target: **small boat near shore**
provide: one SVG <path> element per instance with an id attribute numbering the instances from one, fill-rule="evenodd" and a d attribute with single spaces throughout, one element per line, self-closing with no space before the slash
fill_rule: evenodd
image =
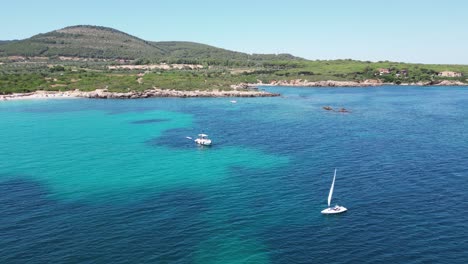
<path id="1" fill-rule="evenodd" d="M 197 139 L 194 140 L 197 144 L 206 146 L 210 146 L 212 143 L 211 139 L 208 138 L 208 135 L 204 134 L 199 134 Z"/>
<path id="2" fill-rule="evenodd" d="M 320 212 L 323 214 L 336 214 L 343 213 L 347 211 L 347 208 L 346 208 L 342 206 L 336 205 L 333 207 L 330 206 L 333 193 L 335 180 L 336 176 L 336 172 L 337 170 L 335 169 L 332 183 L 329 194 L 328 199 L 328 208 L 325 209 Z"/>

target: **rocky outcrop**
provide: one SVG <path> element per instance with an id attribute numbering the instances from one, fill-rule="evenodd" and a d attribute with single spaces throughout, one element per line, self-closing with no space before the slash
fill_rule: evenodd
<path id="1" fill-rule="evenodd" d="M 108 99 L 133 99 L 157 97 L 180 97 L 184 98 L 191 97 L 268 97 L 279 96 L 280 94 L 266 92 L 264 91 L 220 91 L 216 90 L 206 91 L 189 91 L 167 90 L 154 88 L 149 90 L 141 91 L 131 91 L 123 93 L 115 92 L 110 92 L 106 89 L 97 89 L 94 91 L 82 91 L 78 90 L 61 92 L 53 91 L 39 91 L 28 93 L 5 95 L 0 95 L 0 100 L 24 99 L 59 98 L 85 98 Z"/>
<path id="2" fill-rule="evenodd" d="M 229 85 L 231 86 L 229 87 L 235 90 L 246 90 L 250 88 L 251 87 L 253 87 L 250 84 L 246 83 L 241 83 L 237 84 Z"/>
<path id="3" fill-rule="evenodd" d="M 401 85 L 420 86 L 468 86 L 468 84 L 460 81 L 449 80 L 445 80 L 439 81 L 441 80 L 438 80 L 434 81 L 427 81 L 425 82 L 421 81 L 413 83 L 409 83 L 401 84 Z"/>
<path id="4" fill-rule="evenodd" d="M 440 86 L 468 86 L 468 84 L 464 83 L 460 81 L 443 80 L 443 81 L 436 83 L 435 83 L 431 85 Z"/>
<path id="5" fill-rule="evenodd" d="M 332 108 L 331 106 L 325 106 L 321 108 L 325 109 L 323 110 L 330 111 L 343 113 L 347 113 L 351 112 L 349 110 L 345 108 L 341 108 L 337 110 Z"/>
<path id="6" fill-rule="evenodd" d="M 144 91 L 132 91 L 124 93 L 109 92 L 104 90 L 97 90 L 93 92 L 76 92 L 75 95 L 77 97 L 94 98 L 103 99 L 135 99 L 140 98 L 163 97 L 230 97 L 266 97 L 279 96 L 279 94 L 265 92 L 263 91 L 219 91 L 215 90 L 209 91 L 190 91 L 168 90 L 158 89 L 157 88 Z"/>
<path id="7" fill-rule="evenodd" d="M 314 87 L 358 87 L 379 86 L 384 84 L 378 79 L 374 79 L 366 80 L 361 82 L 353 81 L 335 81 L 331 80 L 323 81 L 311 82 L 307 80 L 296 79 L 294 80 L 286 80 L 272 81 L 268 84 L 259 84 L 257 85 L 282 86 L 291 86 Z"/>
<path id="8" fill-rule="evenodd" d="M 428 86 L 433 85 L 432 82 L 428 81 L 424 82 L 422 81 L 418 81 L 420 82 L 404 83 L 403 83 L 399 85 L 408 86 Z"/>
<path id="9" fill-rule="evenodd" d="M 368 79 L 360 82 L 356 81 L 336 81 L 330 80 L 324 81 L 310 82 L 306 80 L 298 79 L 293 80 L 286 80 L 272 81 L 266 84 L 262 83 L 253 84 L 249 84 L 246 86 L 282 86 L 315 87 L 367 87 L 387 85 L 396 85 L 391 83 L 384 83 L 378 79 Z M 432 86 L 430 85 L 439 86 L 468 86 L 468 84 L 460 81 L 445 80 L 441 81 L 422 81 L 411 83 L 403 83 L 398 85 L 406 86 L 408 85 L 415 86 Z"/>

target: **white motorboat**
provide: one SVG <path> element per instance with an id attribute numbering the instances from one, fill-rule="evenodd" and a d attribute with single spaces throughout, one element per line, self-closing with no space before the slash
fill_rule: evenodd
<path id="1" fill-rule="evenodd" d="M 199 134 L 197 139 L 194 140 L 197 144 L 207 146 L 211 145 L 212 143 L 211 139 L 208 138 L 208 135 L 204 134 Z"/>
<path id="2" fill-rule="evenodd" d="M 229 101 L 234 104 L 237 103 L 237 102 L 238 101 L 234 100 Z"/>
<path id="3" fill-rule="evenodd" d="M 325 209 L 320 212 L 323 214 L 337 214 L 342 213 L 347 211 L 347 208 L 346 208 L 342 206 L 336 205 L 333 207 L 329 206 L 331 205 L 332 194 L 333 194 L 335 180 L 336 176 L 336 172 L 337 170 L 335 169 L 334 175 L 328 198 L 328 208 Z"/>

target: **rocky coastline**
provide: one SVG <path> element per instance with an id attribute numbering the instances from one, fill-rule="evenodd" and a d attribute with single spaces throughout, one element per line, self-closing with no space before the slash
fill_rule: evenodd
<path id="1" fill-rule="evenodd" d="M 397 84 L 391 83 L 385 83 L 380 80 L 376 79 L 370 79 L 359 82 L 360 81 L 335 81 L 331 80 L 323 81 L 311 82 L 306 80 L 298 79 L 292 80 L 286 80 L 272 81 L 269 83 L 264 83 L 260 82 L 254 83 L 245 83 L 237 85 L 237 87 L 242 88 L 254 87 L 265 86 L 280 86 L 303 87 L 371 87 L 387 85 L 417 86 L 468 86 L 468 84 L 458 81 L 445 80 L 439 81 L 418 82 Z"/>
<path id="2" fill-rule="evenodd" d="M 285 80 L 273 81 L 269 83 L 257 83 L 253 86 L 282 86 L 305 87 L 359 87 L 380 86 L 385 84 L 379 80 L 366 80 L 362 82 L 352 81 L 335 81 L 331 80 L 312 82 L 307 80 L 297 79 L 292 80 Z"/>
<path id="3" fill-rule="evenodd" d="M 83 98 L 106 99 L 136 99 L 143 98 L 166 97 L 177 97 L 181 98 L 202 97 L 269 97 L 280 96 L 280 94 L 261 91 L 257 91 L 245 90 L 241 91 L 237 90 L 223 91 L 216 90 L 206 91 L 185 91 L 156 89 L 156 88 L 143 91 L 131 91 L 122 93 L 116 92 L 110 92 L 105 89 L 97 89 L 94 91 L 82 91 L 78 90 L 70 91 L 38 91 L 27 93 L 17 93 L 5 95 L 0 95 L 0 101 L 30 99 L 43 99 L 66 98 Z"/>
<path id="4" fill-rule="evenodd" d="M 68 91 L 47 91 L 39 90 L 34 92 L 24 93 L 16 93 L 4 95 L 0 95 L 0 101 L 30 99 L 76 98 L 113 99 L 136 99 L 143 98 L 166 97 L 192 98 L 195 97 L 271 97 L 280 96 L 280 94 L 263 91 L 259 91 L 257 87 L 268 86 L 305 87 L 373 87 L 385 85 L 396 85 L 392 83 L 384 83 L 379 80 L 366 80 L 361 82 L 353 81 L 332 81 L 332 80 L 312 82 L 300 79 L 288 80 L 273 81 L 269 83 L 263 83 L 260 81 L 256 83 L 242 83 L 230 86 L 233 90 L 226 91 L 214 90 L 203 90 L 187 91 L 160 89 L 156 88 L 143 91 L 115 92 L 111 92 L 106 89 L 97 89 L 93 91 L 82 91 L 78 90 Z M 468 86 L 468 84 L 458 81 L 443 80 L 443 81 L 422 82 L 412 83 L 403 83 L 397 85 L 404 86 Z"/>

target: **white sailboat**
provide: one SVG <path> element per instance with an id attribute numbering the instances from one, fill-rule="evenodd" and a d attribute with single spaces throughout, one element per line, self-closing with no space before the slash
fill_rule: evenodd
<path id="1" fill-rule="evenodd" d="M 347 211 L 347 208 L 346 208 L 342 206 L 336 205 L 333 207 L 331 207 L 331 201 L 334 188 L 334 185 L 336 176 L 336 172 L 337 170 L 335 169 L 332 183 L 329 194 L 328 199 L 328 208 L 325 209 L 320 212 L 323 214 L 337 214 L 342 213 Z"/>

